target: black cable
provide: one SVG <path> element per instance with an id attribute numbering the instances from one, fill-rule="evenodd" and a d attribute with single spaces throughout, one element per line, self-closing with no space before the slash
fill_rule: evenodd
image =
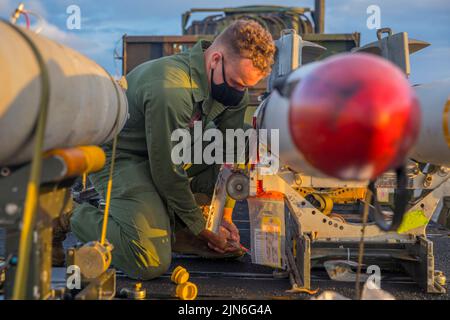
<path id="1" fill-rule="evenodd" d="M 374 181 L 371 181 L 368 188 L 373 193 L 372 204 L 374 207 L 373 214 L 375 222 L 380 229 L 384 231 L 396 231 L 402 223 L 404 215 L 407 210 L 409 198 L 409 194 L 407 188 L 408 176 L 407 178 L 406 170 L 404 166 L 396 169 L 397 180 L 397 184 L 394 195 L 394 205 L 392 221 L 390 223 L 386 220 L 384 216 L 376 195 L 376 190 Z"/>

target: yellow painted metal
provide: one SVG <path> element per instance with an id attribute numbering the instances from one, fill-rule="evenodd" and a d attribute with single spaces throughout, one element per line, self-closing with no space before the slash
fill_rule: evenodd
<path id="1" fill-rule="evenodd" d="M 356 201 L 364 199 L 366 194 L 367 188 L 340 188 L 325 190 L 319 190 L 312 188 L 298 188 L 298 192 L 304 197 L 309 194 L 319 194 L 328 196 L 332 201 L 333 203 L 338 204 L 347 204 L 356 202 Z"/>
<path id="2" fill-rule="evenodd" d="M 81 146 L 77 148 L 83 151 L 86 158 L 86 162 L 87 166 L 86 171 L 88 173 L 95 172 L 101 170 L 104 166 L 106 162 L 106 157 L 104 152 L 103 149 L 97 146 Z"/>
<path id="3" fill-rule="evenodd" d="M 424 211 L 422 210 L 411 210 L 413 211 L 408 211 L 404 216 L 403 220 L 400 226 L 397 231 L 400 234 L 405 233 L 416 228 L 423 227 L 427 225 L 429 221 L 429 220 L 426 216 Z"/>
<path id="4" fill-rule="evenodd" d="M 326 215 L 328 215 L 331 213 L 333 206 L 333 201 L 331 197 L 326 194 L 312 193 L 311 195 L 320 203 L 319 210 Z"/>
<path id="5" fill-rule="evenodd" d="M 24 211 L 22 225 L 22 230 L 19 242 L 19 254 L 15 280 L 14 282 L 13 295 L 13 300 L 21 300 L 25 299 L 25 289 L 28 276 L 28 272 L 29 268 L 28 259 L 31 249 L 31 243 L 32 231 L 34 223 L 35 213 L 38 201 L 38 188 L 34 182 L 30 182 L 27 187 L 27 194 Z"/>
<path id="6" fill-rule="evenodd" d="M 68 177 L 83 175 L 101 170 L 104 166 L 106 161 L 106 157 L 103 149 L 97 146 L 81 146 L 81 147 L 61 149 L 54 149 L 49 151 L 45 153 L 44 157 L 53 156 L 57 156 L 64 160 L 66 168 L 65 176 Z M 83 184 L 85 184 L 85 177 L 83 177 Z"/>
<path id="7" fill-rule="evenodd" d="M 333 200 L 334 203 L 341 204 L 352 203 L 365 198 L 367 190 L 367 188 L 340 188 L 333 191 L 328 194 Z"/>
<path id="8" fill-rule="evenodd" d="M 104 245 L 106 240 L 107 228 L 111 198 L 113 175 L 114 170 L 115 160 L 117 141 L 117 133 L 114 138 L 113 143 L 111 161 L 107 186 L 106 196 L 105 203 L 104 216 L 103 220 L 101 237 L 100 241 L 101 245 Z"/>
<path id="9" fill-rule="evenodd" d="M 187 270 L 183 267 L 181 266 L 177 266 L 173 271 L 171 277 L 171 281 L 175 283 L 176 284 L 181 284 L 186 283 L 189 279 L 190 275 Z"/>
<path id="10" fill-rule="evenodd" d="M 193 300 L 197 297 L 198 291 L 197 286 L 193 283 L 189 282 L 185 282 L 185 283 L 177 285 L 176 290 L 176 295 L 179 299 L 184 300 Z"/>

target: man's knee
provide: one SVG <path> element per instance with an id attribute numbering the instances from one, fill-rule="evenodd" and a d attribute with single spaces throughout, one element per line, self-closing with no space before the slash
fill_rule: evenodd
<path id="1" fill-rule="evenodd" d="M 157 278 L 161 276 L 168 271 L 171 263 L 170 258 L 168 261 L 164 261 L 162 262 L 157 266 L 148 266 L 138 267 L 137 270 L 134 270 L 135 278 L 141 280 L 149 280 Z"/>
<path id="2" fill-rule="evenodd" d="M 150 246 L 132 241 L 130 245 L 132 256 L 124 259 L 123 263 L 119 263 L 118 267 L 130 277 L 141 280 L 150 280 L 158 277 L 164 274 L 169 268 L 171 264 L 171 249 L 170 245 L 160 246 L 157 247 L 153 245 Z M 113 263 L 114 261 L 114 253 L 113 255 Z"/>

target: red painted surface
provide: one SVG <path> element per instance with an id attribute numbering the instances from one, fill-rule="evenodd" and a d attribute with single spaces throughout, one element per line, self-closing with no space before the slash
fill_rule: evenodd
<path id="1" fill-rule="evenodd" d="M 329 59 L 301 80 L 292 93 L 290 111 L 290 129 L 294 143 L 310 164 L 325 174 L 342 179 L 372 179 L 389 169 L 396 167 L 404 162 L 419 133 L 420 119 L 420 111 L 417 99 L 404 74 L 395 66 L 386 60 L 369 54 L 344 54 Z"/>
<path id="2" fill-rule="evenodd" d="M 263 180 L 257 180 L 256 183 L 256 195 L 260 195 L 264 193 Z"/>

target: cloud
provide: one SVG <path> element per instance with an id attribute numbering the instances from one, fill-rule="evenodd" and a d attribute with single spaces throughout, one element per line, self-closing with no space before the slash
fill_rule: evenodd
<path id="1" fill-rule="evenodd" d="M 442 79 L 450 78 L 450 46 L 448 47 L 429 47 L 412 55 L 410 60 L 411 66 L 411 73 L 410 82 L 414 84 L 422 83 L 426 83 Z"/>
<path id="2" fill-rule="evenodd" d="M 314 8 L 314 0 L 285 0 L 281 3 L 276 0 L 230 0 L 225 3 L 208 0 L 166 0 L 157 2 L 144 0 L 24 0 L 25 6 L 38 12 L 48 21 L 42 33 L 89 56 L 111 72 L 115 73 L 115 64 L 113 58 L 114 47 L 123 34 L 136 35 L 172 35 L 181 34 L 181 14 L 192 8 L 216 8 L 224 6 L 231 7 L 250 5 L 277 5 Z M 412 74 L 411 78 L 416 82 L 422 82 L 450 76 L 450 59 L 446 48 L 450 48 L 450 23 L 450 0 L 419 0 L 415 1 L 405 0 L 327 0 L 326 7 L 325 28 L 327 33 L 342 33 L 361 32 L 361 45 L 377 40 L 375 30 L 369 30 L 366 25 L 367 15 L 366 10 L 369 5 L 380 5 L 382 27 L 391 27 L 395 32 L 407 31 L 410 37 L 431 42 L 431 46 L 411 56 Z M 82 22 L 82 30 L 66 30 L 67 6 L 75 4 L 81 8 Z M 19 0 L 0 0 L 0 16 L 8 18 Z M 194 13 L 190 21 L 200 19 L 206 14 Z"/>
<path id="3" fill-rule="evenodd" d="M 24 1 L 25 9 L 35 13 L 42 17 L 38 22 L 33 16 L 31 28 L 35 29 L 39 26 L 41 29 L 40 34 L 49 38 L 57 42 L 70 47 L 87 55 L 94 55 L 99 54 L 108 48 L 109 44 L 103 42 L 99 43 L 95 38 L 88 35 L 84 37 L 63 29 L 66 26 L 61 27 L 49 22 L 48 18 L 52 17 L 48 12 L 47 8 L 41 1 L 36 0 L 32 1 Z M 8 0 L 0 0 L 0 14 L 6 17 L 10 16 L 17 6 L 19 2 Z"/>
<path id="4" fill-rule="evenodd" d="M 81 37 L 71 32 L 64 31 L 56 25 L 51 24 L 47 22 L 44 22 L 42 30 L 40 34 L 45 36 L 57 42 L 89 55 L 90 54 L 96 54 L 102 51 L 105 47 L 102 43 L 98 43 L 96 39 Z"/>
<path id="5" fill-rule="evenodd" d="M 11 6 L 12 8 L 11 2 L 10 4 L 10 0 L 3 0 L 1 1 L 0 2 L 0 12 L 6 12 Z"/>

